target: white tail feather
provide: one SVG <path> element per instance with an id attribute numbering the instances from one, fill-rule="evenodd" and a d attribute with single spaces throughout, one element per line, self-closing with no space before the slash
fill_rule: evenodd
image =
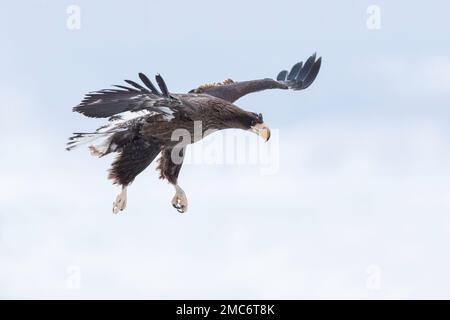
<path id="1" fill-rule="evenodd" d="M 70 151 L 81 146 L 93 143 L 94 141 L 98 141 L 98 144 L 89 146 L 90 151 L 92 155 L 100 157 L 106 154 L 111 144 L 112 136 L 115 132 L 107 132 L 103 133 L 84 133 L 76 134 L 72 137 L 71 137 L 66 149 Z"/>

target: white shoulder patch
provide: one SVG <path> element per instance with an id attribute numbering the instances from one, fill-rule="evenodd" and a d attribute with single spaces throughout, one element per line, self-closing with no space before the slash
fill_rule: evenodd
<path id="1" fill-rule="evenodd" d="M 176 117 L 172 114 L 165 114 L 163 117 L 164 120 L 169 121 L 170 121 Z"/>
<path id="2" fill-rule="evenodd" d="M 172 115 L 174 113 L 173 110 L 167 107 L 158 107 L 158 111 L 159 110 L 164 113 L 168 115 Z"/>

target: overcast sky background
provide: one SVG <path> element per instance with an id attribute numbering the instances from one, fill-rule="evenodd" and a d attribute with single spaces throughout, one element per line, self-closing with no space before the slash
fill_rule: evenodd
<path id="1" fill-rule="evenodd" d="M 0 87 L 0 150 L 0 298 L 376 298 L 450 298 L 450 261 L 448 246 L 450 239 L 450 111 L 449 2 L 367 1 L 59 1 L 2 1 L 0 5 Z M 105 177 L 111 158 L 93 159 L 85 149 L 68 153 L 63 148 L 71 132 L 91 130 L 102 123 L 71 112 L 84 93 L 119 83 L 124 79 L 137 79 L 137 72 L 162 73 L 171 92 L 185 92 L 205 82 L 272 77 L 316 51 L 323 57 L 322 69 L 314 85 L 304 92 L 269 91 L 244 97 L 236 105 L 263 114 L 266 122 L 278 133 L 274 140 L 257 147 L 270 152 L 278 170 L 264 175 L 259 164 L 221 165 L 190 163 L 183 167 L 179 182 L 188 195 L 189 213 L 180 216 L 170 205 L 174 188 L 158 178 L 153 165 L 137 178 L 129 190 L 128 207 L 122 215 L 112 215 L 111 204 L 118 190 Z M 374 3 L 381 9 L 381 30 L 368 30 L 366 9 Z M 74 4 L 81 8 L 81 30 L 67 29 L 67 6 Z M 188 156 L 207 157 L 200 143 L 189 150 Z M 221 146 L 221 135 L 209 136 L 206 143 L 208 147 Z M 250 134 L 241 132 L 253 144 L 258 142 Z"/>

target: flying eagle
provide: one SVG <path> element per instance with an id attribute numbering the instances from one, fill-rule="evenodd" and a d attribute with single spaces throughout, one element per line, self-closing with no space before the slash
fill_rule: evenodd
<path id="1" fill-rule="evenodd" d="M 111 153 L 118 153 L 109 171 L 109 178 L 122 189 L 113 204 L 113 213 L 125 210 L 127 199 L 127 188 L 140 173 L 161 153 L 157 168 L 160 172 L 160 178 L 168 180 L 175 188 L 176 193 L 172 200 L 172 205 L 181 213 L 186 212 L 188 205 L 187 197 L 178 183 L 178 177 L 187 145 L 197 141 L 212 131 L 234 128 L 252 131 L 267 141 L 270 137 L 270 130 L 263 120 L 263 115 L 243 110 L 233 103 L 246 94 L 268 89 L 283 89 L 302 90 L 308 88 L 313 82 L 318 74 L 322 61 L 314 54 L 304 64 L 300 62 L 294 65 L 290 71 L 284 70 L 279 73 L 276 80 L 268 78 L 264 79 L 238 82 L 228 79 L 221 83 L 205 84 L 186 93 L 176 94 L 169 92 L 165 82 L 159 74 L 155 77 L 159 90 L 155 86 L 143 73 L 138 73 L 143 85 L 130 80 L 125 80 L 128 86 L 117 85 L 112 89 L 105 89 L 86 94 L 83 100 L 72 110 L 89 117 L 109 119 L 107 124 L 90 133 L 74 133 L 67 145 L 67 150 L 71 150 L 80 145 L 90 144 L 89 149 L 93 156 L 102 157 Z M 196 129 L 200 123 L 200 134 L 196 133 Z"/>

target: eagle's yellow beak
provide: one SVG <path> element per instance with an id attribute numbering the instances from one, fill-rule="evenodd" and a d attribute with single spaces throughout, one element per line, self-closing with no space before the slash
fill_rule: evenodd
<path id="1" fill-rule="evenodd" d="M 266 141 L 268 141 L 270 137 L 270 130 L 266 124 L 264 123 L 260 123 L 253 126 L 251 127 L 251 131 L 255 133 L 261 137 Z"/>

